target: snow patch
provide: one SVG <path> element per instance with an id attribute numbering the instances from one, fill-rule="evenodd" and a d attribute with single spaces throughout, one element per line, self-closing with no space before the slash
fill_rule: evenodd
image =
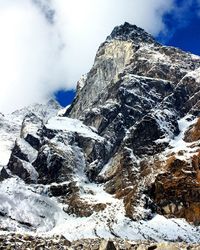
<path id="1" fill-rule="evenodd" d="M 178 136 L 174 138 L 174 139 L 170 141 L 170 146 L 173 147 L 173 151 L 175 152 L 182 151 L 188 151 L 189 147 L 190 145 L 191 147 L 192 143 L 188 143 L 183 140 L 184 139 L 184 135 L 187 130 L 188 130 L 190 126 L 195 124 L 197 122 L 197 118 L 193 119 L 191 115 L 188 115 L 178 121 L 179 129 L 181 131 Z M 190 149 L 191 151 L 191 148 Z"/>
<path id="2" fill-rule="evenodd" d="M 47 124 L 45 125 L 48 129 L 55 130 L 59 130 L 69 132 L 75 132 L 81 134 L 86 137 L 91 138 L 98 140 L 102 140 L 102 137 L 92 131 L 93 130 L 82 123 L 82 122 L 76 119 L 69 118 L 65 117 L 52 117 L 52 118 L 48 120 Z"/>

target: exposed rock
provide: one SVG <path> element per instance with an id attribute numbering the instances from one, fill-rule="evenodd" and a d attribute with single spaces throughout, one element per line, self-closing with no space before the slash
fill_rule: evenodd
<path id="1" fill-rule="evenodd" d="M 15 144 L 14 148 L 12 150 L 12 155 L 13 155 L 21 159 L 22 160 L 29 162 L 29 159 L 27 154 L 25 153 L 27 152 L 23 152 L 23 151 L 19 144 L 18 145 L 18 141 L 16 141 Z"/>
<path id="2" fill-rule="evenodd" d="M 70 180 L 71 178 L 72 171 L 73 165 L 71 164 L 73 159 L 69 152 L 64 153 L 63 151 L 60 151 L 53 146 L 55 145 L 44 145 L 40 150 L 37 158 L 33 164 L 39 175 L 38 180 L 38 182 L 43 183 L 61 182 Z"/>
<path id="3" fill-rule="evenodd" d="M 110 40 L 116 39 L 117 40 L 125 40 L 123 41 L 131 40 L 135 42 L 136 44 L 139 43 L 150 43 L 150 44 L 154 43 L 158 45 L 158 44 L 153 37 L 146 32 L 141 28 L 137 27 L 136 25 L 132 25 L 127 22 L 126 21 L 123 25 L 115 27 L 111 33 L 111 35 L 107 37 L 108 42 Z"/>
<path id="4" fill-rule="evenodd" d="M 10 158 L 9 162 L 7 166 L 9 170 L 10 170 L 13 175 L 17 175 L 18 176 L 22 179 L 27 183 L 36 183 L 37 181 L 38 174 L 35 169 L 30 163 L 20 159 L 12 154 Z"/>
<path id="5" fill-rule="evenodd" d="M 187 142 L 192 142 L 200 140 L 200 119 L 199 117 L 197 123 L 192 126 L 188 131 L 186 131 L 184 140 Z"/>
<path id="6" fill-rule="evenodd" d="M 114 241 L 109 241 L 103 240 L 105 241 L 102 241 L 100 245 L 99 250 L 116 250 L 116 248 L 113 242 Z"/>
<path id="7" fill-rule="evenodd" d="M 67 210 L 64 211 L 70 214 L 73 214 L 79 217 L 88 217 L 92 215 L 93 213 L 102 211 L 106 208 L 106 204 L 100 203 L 95 204 L 91 204 L 81 199 L 78 194 L 73 193 L 73 194 L 69 200 L 68 206 Z"/>
<path id="8" fill-rule="evenodd" d="M 21 138 L 24 138 L 31 146 L 37 150 L 39 150 L 39 149 L 41 145 L 41 141 L 39 133 L 39 129 L 42 127 L 43 123 L 43 121 L 37 116 L 33 113 L 29 113 L 31 114 L 26 115 L 23 121 L 21 131 Z"/>
<path id="9" fill-rule="evenodd" d="M 4 181 L 2 180 L 9 178 L 10 176 L 4 167 L 2 167 L 0 171 L 0 181 Z"/>
<path id="10" fill-rule="evenodd" d="M 55 197 L 66 196 L 70 191 L 69 185 L 65 184 L 61 185 L 51 185 L 50 187 L 50 191 L 49 189 L 50 195 L 51 195 Z"/>
<path id="11" fill-rule="evenodd" d="M 191 162 L 182 161 L 173 157 L 169 159 L 166 167 L 168 172 L 158 175 L 152 189 L 152 195 L 157 205 L 157 212 L 158 212 L 167 216 L 173 216 L 183 218 L 185 218 L 189 221 L 194 223 L 199 226 L 200 222 L 200 177 L 200 152 L 197 157 L 195 154 L 191 160 Z"/>
<path id="12" fill-rule="evenodd" d="M 64 211 L 69 214 L 75 215 L 79 217 L 88 217 L 92 215 L 93 213 L 103 211 L 107 206 L 106 204 L 102 203 L 92 203 L 85 200 L 81 198 L 80 193 L 81 191 L 78 186 L 76 182 L 71 182 L 67 185 L 68 184 L 60 185 L 51 185 L 49 189 L 50 195 L 52 195 L 59 198 L 65 205 L 67 205 L 68 206 L 64 207 Z"/>
<path id="13" fill-rule="evenodd" d="M 7 115 L 0 115 L 0 163 L 2 167 L 0 171 L 0 229 L 5 231 L 26 230 L 26 232 L 58 232 L 78 241 L 72 243 L 71 249 L 164 249 L 188 248 L 185 244 L 156 243 L 152 241 L 178 241 L 199 242 L 200 218 L 200 117 L 200 57 L 182 51 L 172 47 L 162 46 L 143 30 L 127 23 L 116 28 L 99 48 L 92 68 L 89 73 L 82 77 L 78 83 L 76 97 L 72 105 L 58 113 L 59 107 L 53 100 L 46 105 L 34 105 Z M 53 239 L 33 237 L 32 242 L 38 242 L 34 246 L 23 237 L 20 247 L 24 244 L 26 248 L 70 249 L 68 240 L 65 247 L 64 239 Z M 124 241 L 120 238 L 149 240 L 149 242 L 140 242 Z M 102 242 L 101 237 L 118 238 Z M 82 240 L 89 235 L 97 240 Z M 187 219 L 178 221 L 176 218 Z M 12 249 L 14 245 L 8 246 Z"/>

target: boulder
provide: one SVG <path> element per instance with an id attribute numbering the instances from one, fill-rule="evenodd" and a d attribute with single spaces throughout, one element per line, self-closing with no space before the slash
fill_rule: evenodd
<path id="1" fill-rule="evenodd" d="M 104 240 L 103 240 L 100 245 L 99 248 L 99 250 L 116 250 L 117 249 L 114 244 L 113 241 L 109 240 L 110 241 Z"/>

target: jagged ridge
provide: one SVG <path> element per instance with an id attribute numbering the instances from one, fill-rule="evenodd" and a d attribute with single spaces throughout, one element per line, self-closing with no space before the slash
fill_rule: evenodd
<path id="1" fill-rule="evenodd" d="M 98 50 L 93 67 L 88 74 L 78 82 L 77 95 L 72 105 L 63 113 L 58 106 L 51 102 L 44 106 L 37 106 L 16 112 L 10 115 L 0 117 L 2 127 L 0 131 L 0 151 L 5 155 L 1 157 L 0 186 L 2 204 L 0 204 L 0 221 L 2 230 L 17 230 L 33 232 L 42 232 L 61 233 L 70 239 L 93 237 L 107 238 L 111 237 L 128 238 L 134 240 L 142 239 L 199 242 L 200 205 L 199 201 L 200 189 L 199 166 L 200 162 L 199 139 L 200 82 L 199 77 L 200 57 L 187 53 L 175 48 L 162 46 L 143 30 L 127 23 L 116 28 Z M 184 218 L 186 221 L 172 218 Z M 197 226 L 188 224 L 189 221 Z"/>

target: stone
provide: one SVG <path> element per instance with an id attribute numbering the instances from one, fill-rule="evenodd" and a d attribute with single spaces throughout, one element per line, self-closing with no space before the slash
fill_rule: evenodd
<path id="1" fill-rule="evenodd" d="M 12 173 L 13 174 L 18 176 L 22 179 L 27 183 L 31 183 L 35 181 L 31 178 L 31 174 L 30 173 L 25 166 L 27 164 L 23 162 L 24 161 L 17 157 L 16 157 L 13 155 L 11 155 L 9 162 L 7 168 L 8 166 L 8 168 Z"/>
<path id="2" fill-rule="evenodd" d="M 180 248 L 180 246 L 176 246 L 178 245 L 171 243 L 173 244 L 165 243 L 158 243 L 157 248 L 155 249 L 160 250 L 164 250 L 162 249 L 169 250 L 179 250 Z M 181 249 L 186 250 L 186 248 L 182 248 L 181 246 Z"/>
<path id="3" fill-rule="evenodd" d="M 5 167 L 1 167 L 3 168 L 0 170 L 0 181 L 4 181 L 2 180 L 9 178 L 10 176 L 6 170 Z"/>
<path id="4" fill-rule="evenodd" d="M 116 250 L 116 248 L 113 242 L 114 241 L 108 240 L 110 241 L 103 240 L 100 245 L 99 250 Z"/>

